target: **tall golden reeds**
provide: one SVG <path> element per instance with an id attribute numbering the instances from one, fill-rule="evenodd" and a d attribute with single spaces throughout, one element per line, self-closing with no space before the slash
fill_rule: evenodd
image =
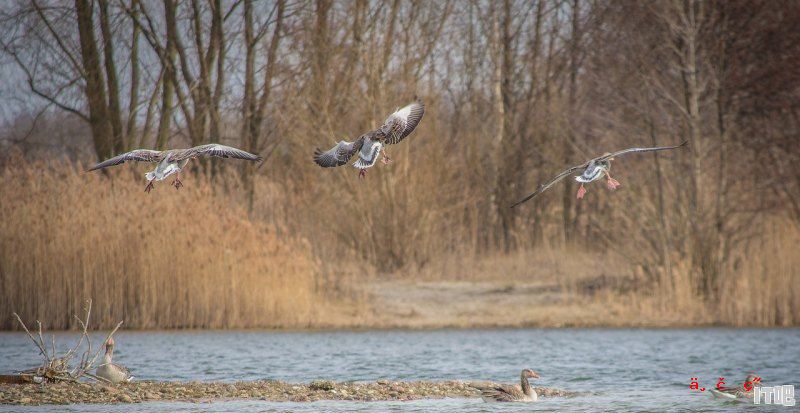
<path id="1" fill-rule="evenodd" d="M 70 328 L 77 324 L 72 314 L 79 314 L 86 299 L 94 299 L 96 320 L 102 328 L 112 327 L 117 320 L 124 320 L 127 328 L 190 328 L 301 327 L 313 320 L 315 312 L 317 266 L 305 241 L 284 235 L 264 223 L 249 220 L 246 212 L 201 174 L 184 177 L 185 186 L 178 192 L 163 181 L 150 195 L 143 192 L 143 167 L 120 168 L 105 176 L 101 173 L 85 173 L 77 166 L 13 162 L 2 172 L 3 194 L 0 200 L 0 328 L 15 328 L 10 315 L 15 310 L 25 319 L 40 319 L 52 328 Z"/>
<path id="2" fill-rule="evenodd" d="M 800 242 L 800 230 L 784 220 L 777 220 L 764 224 L 763 235 L 749 245 L 737 251 L 728 263 L 727 273 L 729 277 L 722 281 L 721 295 L 719 305 L 719 319 L 726 324 L 738 326 L 795 326 L 800 324 L 800 257 L 798 253 Z"/>
<path id="3" fill-rule="evenodd" d="M 418 181 L 394 183 L 391 169 L 374 170 L 366 182 L 358 181 L 352 171 L 323 171 L 316 182 L 258 175 L 255 207 L 249 214 L 237 174 L 219 170 L 213 179 L 203 172 L 186 175 L 180 192 L 161 181 L 150 195 L 144 193 L 143 165 L 111 169 L 109 175 L 82 172 L 77 165 L 11 162 L 0 173 L 4 187 L 0 203 L 0 329 L 16 328 L 10 313 L 17 311 L 25 320 L 40 319 L 50 328 L 73 328 L 86 298 L 94 299 L 96 320 L 105 329 L 124 319 L 126 328 L 340 327 L 403 325 L 381 316 L 380 305 L 371 308 L 368 284 L 375 280 L 486 282 L 510 286 L 529 284 L 558 292 L 560 301 L 550 309 L 552 325 L 685 325 L 786 326 L 800 323 L 800 259 L 794 246 L 800 245 L 800 230 L 783 218 L 758 220 L 751 239 L 732 248 L 716 287 L 717 297 L 704 297 L 695 287 L 699 278 L 687 256 L 674 252 L 683 245 L 677 232 L 663 259 L 658 259 L 657 240 L 653 228 L 636 228 L 648 213 L 629 208 L 629 216 L 615 216 L 608 232 L 599 234 L 617 240 L 604 250 L 584 245 L 564 245 L 553 235 L 558 229 L 546 228 L 542 245 L 503 252 L 479 236 L 480 219 L 471 216 L 471 208 L 457 213 L 443 199 L 456 198 L 451 192 L 413 191 L 413 187 L 449 187 L 427 173 L 415 175 L 402 170 L 406 162 L 398 155 L 401 175 Z M 375 273 L 373 263 L 395 259 L 400 268 Z M 338 184 L 348 186 L 351 196 L 325 192 Z M 608 310 L 587 318 L 585 307 Z M 469 326 L 469 319 L 451 325 Z M 648 208 L 646 201 L 631 205 Z"/>

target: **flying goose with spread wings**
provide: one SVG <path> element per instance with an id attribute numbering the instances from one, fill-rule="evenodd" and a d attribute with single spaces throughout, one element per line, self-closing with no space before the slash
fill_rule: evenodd
<path id="1" fill-rule="evenodd" d="M 175 149 L 160 151 L 145 149 L 137 149 L 111 158 L 97 164 L 87 171 L 92 171 L 118 165 L 128 161 L 149 162 L 158 162 L 155 169 L 144 175 L 149 182 L 144 191 L 149 193 L 153 186 L 153 182 L 163 180 L 172 174 L 176 174 L 175 180 L 171 183 L 178 189 L 183 185 L 179 178 L 181 171 L 190 160 L 202 156 L 213 156 L 223 158 L 232 158 L 258 162 L 263 162 L 263 157 L 235 148 L 219 144 L 207 144 L 185 149 Z"/>
<path id="2" fill-rule="evenodd" d="M 607 177 L 607 187 L 611 190 L 615 190 L 621 184 L 610 176 L 610 171 L 611 163 L 616 157 L 632 153 L 638 153 L 677 149 L 686 145 L 689 141 L 685 141 L 680 144 L 675 146 L 657 147 L 646 147 L 642 148 L 638 147 L 630 148 L 611 153 L 607 153 L 583 163 L 569 168 L 563 171 L 545 184 L 540 185 L 537 190 L 511 206 L 513 208 L 533 198 L 548 189 L 567 176 L 578 171 L 583 170 L 582 175 L 575 176 L 575 180 L 581 183 L 577 193 L 577 198 L 582 199 L 586 192 L 584 184 L 600 179 L 604 176 Z"/>
<path id="3" fill-rule="evenodd" d="M 422 100 L 416 99 L 411 104 L 398 109 L 387 118 L 381 127 L 375 130 L 365 133 L 353 142 L 342 140 L 329 150 L 324 152 L 317 148 L 314 153 L 314 162 L 320 166 L 326 168 L 344 165 L 358 152 L 358 158 L 352 165 L 359 170 L 359 177 L 363 178 L 366 173 L 366 169 L 372 167 L 376 162 L 379 154 L 383 154 L 382 161 L 386 165 L 392 160 L 386 155 L 385 146 L 391 144 L 397 144 L 412 133 L 420 122 L 424 114 L 425 108 Z"/>

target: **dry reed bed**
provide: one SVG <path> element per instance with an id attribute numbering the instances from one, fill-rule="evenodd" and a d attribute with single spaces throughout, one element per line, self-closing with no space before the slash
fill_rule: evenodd
<path id="1" fill-rule="evenodd" d="M 664 268 L 658 268 L 660 278 L 647 274 L 643 267 L 632 263 L 618 254 L 588 252 L 584 250 L 546 247 L 533 251 L 519 251 L 508 254 L 488 253 L 483 256 L 457 254 L 441 256 L 436 262 L 422 270 L 409 273 L 405 280 L 416 283 L 415 288 L 431 288 L 438 283 L 449 283 L 442 291 L 451 292 L 464 282 L 479 285 L 489 284 L 509 291 L 498 303 L 480 307 L 483 324 L 506 318 L 505 325 L 562 326 L 607 326 L 678 327 L 715 325 L 773 327 L 797 326 L 800 322 L 800 255 L 796 254 L 800 241 L 800 229 L 780 218 L 766 223 L 756 231 L 760 235 L 734 253 L 726 265 L 724 277 L 719 280 L 719 292 L 716 298 L 703 297 L 692 287 L 698 277 L 686 260 L 676 262 L 669 276 Z M 483 294 L 479 297 L 450 297 L 451 308 L 468 298 L 474 306 L 481 300 L 494 299 L 494 295 Z M 463 317 L 450 322 L 462 327 L 479 322 L 479 317 Z M 532 307 L 526 306 L 514 307 L 514 299 L 521 298 L 545 303 Z M 527 288 L 538 288 L 546 292 L 527 296 L 519 294 Z M 447 309 L 437 309 L 437 313 L 443 316 Z"/>
<path id="2" fill-rule="evenodd" d="M 694 287 L 699 278 L 688 261 L 675 255 L 671 269 L 643 266 L 649 250 L 635 247 L 646 243 L 634 233 L 619 253 L 564 247 L 548 240 L 543 247 L 506 253 L 476 248 L 467 226 L 447 214 L 449 206 L 437 207 L 432 190 L 403 196 L 393 212 L 383 208 L 395 202 L 377 199 L 379 194 L 356 192 L 332 209 L 333 194 L 320 197 L 317 191 L 304 189 L 299 181 L 283 180 L 281 176 L 257 176 L 256 205 L 248 218 L 236 175 L 220 172 L 213 182 L 204 174 L 184 176 L 185 187 L 178 192 L 163 181 L 151 194 L 144 194 L 143 166 L 117 168 L 109 175 L 82 173 L 77 166 L 18 163 L 2 171 L 4 186 L 0 207 L 0 328 L 15 328 L 10 312 L 17 311 L 26 320 L 41 319 L 47 328 L 75 328 L 71 314 L 80 313 L 85 299 L 94 298 L 97 323 L 105 329 L 124 319 L 126 328 L 345 327 L 388 327 L 399 321 L 385 318 L 386 303 L 370 302 L 369 283 L 382 280 L 484 282 L 522 286 L 531 284 L 552 285 L 562 294 L 553 311 L 540 325 L 650 325 L 679 326 L 719 324 L 741 326 L 788 326 L 800 324 L 800 257 L 795 251 L 800 242 L 800 229 L 781 217 L 753 222 L 754 239 L 733 250 L 718 281 L 718 296 L 712 299 L 699 295 Z M 383 191 L 407 188 L 408 181 L 390 183 L 390 170 L 379 170 L 367 178 Z M 371 269 L 375 259 L 392 260 L 400 255 L 409 263 L 378 278 Z M 327 183 L 355 184 L 349 170 L 322 175 L 317 189 Z M 606 308 L 609 316 L 585 318 L 585 306 Z M 425 321 L 426 327 L 449 325 L 442 319 Z M 387 219 L 402 210 L 404 219 Z M 477 303 L 472 296 L 454 298 Z M 398 160 L 401 175 L 409 174 Z M 480 311 L 498 311 L 495 305 Z"/>
<path id="3" fill-rule="evenodd" d="M 227 199 L 224 191 L 202 176 L 184 176 L 185 187 L 178 192 L 163 181 L 150 195 L 144 193 L 143 167 L 115 170 L 109 178 L 98 173 L 84 173 L 75 165 L 17 164 L 2 171 L 3 193 L 0 202 L 0 328 L 14 328 L 10 315 L 15 310 L 25 319 L 36 318 L 47 322 L 49 328 L 69 328 L 77 326 L 71 315 L 80 313 L 86 298 L 94 299 L 96 319 L 101 328 L 108 328 L 124 318 L 126 328 L 191 328 L 298 327 L 307 325 L 314 317 L 316 263 L 310 255 L 307 242 L 278 234 L 264 223 L 249 220 L 245 212 Z"/>

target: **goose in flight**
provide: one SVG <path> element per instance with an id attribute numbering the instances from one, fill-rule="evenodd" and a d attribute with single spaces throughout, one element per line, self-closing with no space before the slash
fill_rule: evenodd
<path id="1" fill-rule="evenodd" d="M 224 158 L 235 158 L 258 162 L 262 162 L 262 157 L 239 149 L 219 144 L 207 144 L 191 148 L 160 151 L 145 149 L 137 149 L 111 158 L 97 164 L 87 171 L 92 171 L 124 163 L 130 161 L 156 162 L 158 163 L 155 169 L 144 175 L 149 182 L 145 189 L 148 194 L 154 186 L 152 182 L 163 180 L 173 174 L 177 174 L 172 184 L 177 190 L 183 185 L 179 178 L 181 171 L 190 160 L 202 156 L 214 156 Z"/>
<path id="2" fill-rule="evenodd" d="M 96 370 L 96 374 L 97 376 L 107 380 L 112 383 L 129 382 L 134 378 L 126 367 L 116 364 L 112 362 L 114 343 L 113 337 L 106 342 L 106 351 L 101 364 Z"/>
<path id="3" fill-rule="evenodd" d="M 391 162 L 385 151 L 385 145 L 397 144 L 414 131 L 424 115 L 425 107 L 421 100 L 417 99 L 410 104 L 397 110 L 386 119 L 382 126 L 375 130 L 365 133 L 353 142 L 342 140 L 329 150 L 324 152 L 317 148 L 314 153 L 314 162 L 324 168 L 340 166 L 348 162 L 351 157 L 358 153 L 358 159 L 352 165 L 359 170 L 359 177 L 363 178 L 366 173 L 366 169 L 372 167 L 376 162 L 379 154 L 383 154 L 382 161 L 385 165 Z"/>
<path id="4" fill-rule="evenodd" d="M 482 385 L 475 385 L 476 388 L 481 391 L 481 397 L 486 402 L 534 402 L 538 400 L 538 396 L 535 390 L 531 386 L 528 380 L 530 378 L 539 378 L 539 374 L 530 369 L 521 370 L 520 385 L 504 385 L 500 384 Z"/>
<path id="5" fill-rule="evenodd" d="M 575 180 L 581 183 L 577 193 L 577 198 L 582 199 L 586 192 L 583 184 L 599 180 L 604 176 L 607 177 L 607 187 L 611 190 L 615 190 L 621 184 L 610 176 L 610 170 L 611 162 L 616 157 L 631 153 L 637 153 L 657 151 L 677 149 L 686 145 L 689 141 L 685 141 L 680 144 L 675 146 L 638 148 L 629 148 L 612 153 L 608 153 L 567 169 L 563 171 L 545 184 L 540 185 L 537 190 L 511 206 L 513 208 L 533 198 L 548 189 L 567 176 L 578 171 L 583 170 L 582 175 L 575 176 Z"/>

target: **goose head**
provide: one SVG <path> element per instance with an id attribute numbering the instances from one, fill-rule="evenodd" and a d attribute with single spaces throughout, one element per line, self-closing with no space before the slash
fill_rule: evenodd
<path id="1" fill-rule="evenodd" d="M 522 372 L 522 376 L 526 378 L 533 378 L 537 379 L 540 378 L 540 377 L 537 372 L 534 371 L 530 369 L 524 369 Z"/>
<path id="2" fill-rule="evenodd" d="M 749 382 L 752 384 L 760 383 L 760 379 L 758 375 L 757 376 L 754 372 L 750 372 L 747 376 L 744 383 Z"/>

